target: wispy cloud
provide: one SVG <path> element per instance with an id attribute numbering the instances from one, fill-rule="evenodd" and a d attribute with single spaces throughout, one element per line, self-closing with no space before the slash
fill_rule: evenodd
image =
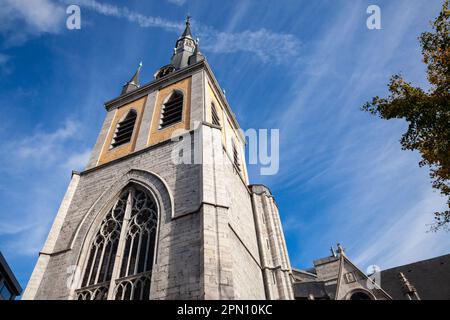
<path id="1" fill-rule="evenodd" d="M 448 249 L 449 243 L 447 234 L 427 232 L 429 224 L 433 223 L 433 218 L 430 214 L 430 208 L 434 208 L 438 210 L 445 208 L 442 200 L 440 196 L 429 188 L 423 188 L 416 200 L 408 206 L 407 210 L 400 212 L 396 212 L 392 213 L 395 219 L 390 218 L 379 221 L 378 228 L 368 240 L 369 240 L 364 247 L 355 247 L 354 257 L 354 261 L 364 267 L 367 267 L 372 264 L 376 264 L 384 269 L 404 264 L 411 263 L 423 259 L 431 258 L 437 254 L 441 254 L 448 253 Z"/>
<path id="2" fill-rule="evenodd" d="M 297 37 L 291 34 L 276 33 L 264 28 L 254 31 L 250 30 L 246 30 L 242 32 L 234 33 L 219 32 L 213 29 L 205 29 L 198 34 L 203 37 L 202 44 L 202 48 L 208 51 L 216 53 L 227 53 L 246 52 L 254 54 L 263 62 L 267 63 L 269 62 L 278 64 L 283 63 L 289 63 L 293 57 L 298 56 L 301 47 L 300 42 Z M 267 44 L 274 44 L 275 49 Z"/>
<path id="3" fill-rule="evenodd" d="M 186 2 L 186 0 L 167 0 L 168 2 L 178 6 L 181 6 L 185 4 Z"/>
<path id="4" fill-rule="evenodd" d="M 196 31 L 196 33 L 201 39 L 201 47 L 206 51 L 217 53 L 228 53 L 245 52 L 252 53 L 263 62 L 282 63 L 289 62 L 292 57 L 298 56 L 300 50 L 301 44 L 298 38 L 294 34 L 279 33 L 271 31 L 265 28 L 257 30 L 246 30 L 238 32 L 224 32 L 203 24 L 199 21 L 193 20 L 193 27 Z M 159 17 L 149 16 L 133 11 L 126 7 L 121 7 L 93 0 L 78 0 L 77 3 L 84 7 L 103 15 L 108 16 L 125 19 L 142 27 L 146 28 L 150 27 L 163 29 L 172 32 L 181 32 L 184 27 L 183 23 L 172 21 Z M 269 45 L 267 44 L 276 44 L 276 49 Z"/>
<path id="5" fill-rule="evenodd" d="M 78 140 L 82 137 L 77 134 L 81 131 L 81 125 L 73 120 L 66 120 L 61 127 L 52 132 L 47 132 L 41 129 L 36 130 L 32 135 L 23 138 L 23 139 L 9 143 L 7 147 L 15 157 L 15 163 L 20 162 L 32 162 L 38 165 L 54 165 L 56 160 L 60 160 L 67 151 L 66 143 L 71 140 Z"/>
<path id="6" fill-rule="evenodd" d="M 384 266 L 391 266 L 427 257 L 428 253 L 438 254 L 443 252 L 444 243 L 443 236 L 434 236 L 427 233 L 433 210 L 438 210 L 445 200 L 433 192 L 425 169 L 418 168 L 418 154 L 402 151 L 398 140 L 404 128 L 404 123 L 400 121 L 383 122 L 360 112 L 359 107 L 373 95 L 383 94 L 384 89 L 379 85 L 387 82 L 390 74 L 401 71 L 396 69 L 400 63 L 393 63 L 405 48 L 409 48 L 402 57 L 402 65 L 420 65 L 420 54 L 416 40 L 412 45 L 405 42 L 417 22 L 429 8 L 425 1 L 404 9 L 404 2 L 388 3 L 383 6 L 384 31 L 361 35 L 365 27 L 364 3 L 346 5 L 334 17 L 316 40 L 308 45 L 310 49 L 294 66 L 298 76 L 293 79 L 291 88 L 285 95 L 289 98 L 279 103 L 285 107 L 273 109 L 266 123 L 268 127 L 281 128 L 281 170 L 279 176 L 262 178 L 263 182 L 276 188 L 280 194 L 285 193 L 302 199 L 297 205 L 291 204 L 288 212 L 282 212 L 286 220 L 286 232 L 291 241 L 297 241 L 301 254 L 293 253 L 294 264 L 309 265 L 316 257 L 319 244 L 324 250 L 337 242 L 343 242 L 348 247 L 350 256 L 363 266 L 374 263 Z M 424 77 L 420 68 L 408 69 L 408 76 L 419 81 Z M 293 229 L 290 223 L 293 219 L 303 221 Z M 309 234 L 303 238 L 299 233 Z M 307 254 L 309 261 L 303 260 Z"/>
<path id="7" fill-rule="evenodd" d="M 46 33 L 58 33 L 65 28 L 65 6 L 75 3 L 82 7 L 102 15 L 126 20 L 145 28 L 160 28 L 166 31 L 180 33 L 183 29 L 184 23 L 177 21 L 173 21 L 157 16 L 145 15 L 132 10 L 125 6 L 119 6 L 94 0 L 61 0 L 57 1 L 45 0 L 0 0 L 1 9 L 0 16 L 0 33 L 5 36 L 7 45 L 14 45 L 21 44 L 30 37 Z M 263 62 L 269 62 L 277 64 L 291 62 L 293 57 L 298 57 L 301 44 L 299 39 L 292 34 L 274 32 L 266 28 L 255 30 L 246 30 L 235 32 L 229 32 L 221 31 L 193 19 L 193 27 L 196 31 L 197 36 L 201 38 L 202 49 L 209 52 L 225 54 L 240 52 L 250 53 Z M 184 4 L 184 0 L 171 0 L 176 4 L 180 5 Z M 276 49 L 267 45 L 269 43 L 276 44 Z"/>
<path id="8" fill-rule="evenodd" d="M 6 45 L 12 45 L 21 44 L 31 36 L 35 36 L 45 33 L 58 33 L 64 26 L 64 21 L 65 9 L 59 4 L 50 0 L 0 0 L 0 22 L 0 33 L 6 38 Z"/>
<path id="9" fill-rule="evenodd" d="M 84 169 L 88 161 L 91 154 L 91 149 L 87 149 L 85 150 L 75 154 L 73 154 L 63 163 L 63 167 L 67 170 L 80 170 Z"/>
<path id="10" fill-rule="evenodd" d="M 3 208 L 0 212 L 0 237 L 7 237 L 2 244 L 2 249 L 8 251 L 11 256 L 34 255 L 41 249 L 69 178 L 71 170 L 80 170 L 84 168 L 90 151 L 83 147 L 76 147 L 78 142 L 85 137 L 82 133 L 84 129 L 81 124 L 71 119 L 67 119 L 58 127 L 53 130 L 46 130 L 40 125 L 30 134 L 26 136 L 8 139 L 0 144 L 2 151 L 0 158 L 2 180 L 0 184 L 0 198 Z"/>
<path id="11" fill-rule="evenodd" d="M 99 14 L 107 16 L 126 19 L 130 22 L 135 23 L 142 27 L 148 28 L 149 27 L 160 28 L 164 29 L 168 31 L 179 31 L 183 29 L 183 24 L 179 22 L 175 22 L 159 17 L 147 16 L 137 12 L 133 11 L 126 7 L 121 7 L 114 5 L 93 0 L 78 0 L 74 1 L 62 0 L 66 3 L 71 3 L 75 2 L 84 8 L 94 11 Z"/>

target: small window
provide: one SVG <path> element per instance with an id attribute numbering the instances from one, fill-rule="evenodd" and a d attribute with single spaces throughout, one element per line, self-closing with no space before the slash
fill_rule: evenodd
<path id="1" fill-rule="evenodd" d="M 161 116 L 160 129 L 170 126 L 182 120 L 183 104 L 183 94 L 178 91 L 174 91 L 167 102 L 163 104 L 162 109 Z"/>
<path id="2" fill-rule="evenodd" d="M 211 110 L 212 124 L 219 126 L 220 126 L 220 119 L 218 115 L 217 110 L 213 102 L 211 105 Z"/>
<path id="3" fill-rule="evenodd" d="M 233 151 L 233 161 L 235 165 L 239 172 L 241 171 L 240 164 L 239 154 L 235 142 L 234 144 L 234 140 L 232 143 Z"/>
<path id="4" fill-rule="evenodd" d="M 135 110 L 130 110 L 126 116 L 117 126 L 116 131 L 110 148 L 114 148 L 127 143 L 131 141 L 131 139 L 133 132 L 137 116 L 137 114 Z"/>

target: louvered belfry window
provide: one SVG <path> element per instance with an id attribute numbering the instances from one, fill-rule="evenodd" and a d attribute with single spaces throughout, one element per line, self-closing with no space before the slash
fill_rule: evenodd
<path id="1" fill-rule="evenodd" d="M 233 154 L 233 161 L 235 165 L 239 172 L 241 171 L 240 162 L 239 154 L 236 145 L 234 141 L 232 142 Z"/>
<path id="2" fill-rule="evenodd" d="M 215 125 L 220 126 L 220 119 L 218 115 L 217 110 L 214 104 L 215 103 L 211 104 L 211 111 L 212 123 Z"/>
<path id="3" fill-rule="evenodd" d="M 137 114 L 135 110 L 130 110 L 124 119 L 118 123 L 114 136 L 111 146 L 111 148 L 114 148 L 127 143 L 131 141 L 132 136 L 137 117 Z"/>
<path id="4" fill-rule="evenodd" d="M 151 277 L 155 247 L 158 214 L 156 204 L 152 195 L 145 189 L 137 185 L 132 185 L 123 191 L 121 195 L 103 220 L 91 244 L 86 265 L 82 277 L 81 289 L 76 290 L 76 299 L 81 300 L 104 300 L 108 299 L 123 300 L 150 300 L 150 291 Z"/>
<path id="5" fill-rule="evenodd" d="M 162 109 L 160 125 L 160 129 L 170 126 L 182 120 L 183 106 L 183 94 L 178 91 L 174 91 L 171 95 L 167 102 L 163 104 Z"/>

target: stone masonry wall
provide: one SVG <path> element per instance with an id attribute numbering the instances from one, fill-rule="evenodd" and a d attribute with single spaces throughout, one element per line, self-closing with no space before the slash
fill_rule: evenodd
<path id="1" fill-rule="evenodd" d="M 98 199 L 112 186 L 132 169 L 137 169 L 153 172 L 160 176 L 167 185 L 174 199 L 174 220 L 167 211 L 162 215 L 158 242 L 157 261 L 154 272 L 154 298 L 199 298 L 200 292 L 199 284 L 200 247 L 199 212 L 200 202 L 200 165 L 174 165 L 170 158 L 173 142 L 167 142 L 153 149 L 147 150 L 137 155 L 122 159 L 85 173 L 81 175 L 77 190 L 70 205 L 67 215 L 56 243 L 55 249 L 46 269 L 40 286 L 36 296 L 37 299 L 69 299 L 70 290 L 65 286 L 68 277 L 67 268 L 73 265 L 77 265 L 83 243 L 78 239 L 83 239 L 89 230 L 88 227 L 95 217 L 96 212 L 90 211 Z"/>

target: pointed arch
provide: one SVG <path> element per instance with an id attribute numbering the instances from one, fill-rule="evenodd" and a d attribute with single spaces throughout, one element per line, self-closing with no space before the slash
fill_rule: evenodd
<path id="1" fill-rule="evenodd" d="M 136 169 L 132 169 L 114 182 L 111 187 L 104 191 L 100 197 L 88 211 L 78 226 L 71 243 L 71 248 L 80 251 L 76 263 L 81 272 L 80 276 L 70 294 L 72 299 L 125 299 L 132 296 L 135 300 L 142 296 L 147 300 L 151 280 L 151 270 L 147 270 L 149 266 L 155 267 L 158 262 L 158 242 L 160 223 L 172 219 L 174 207 L 173 196 L 166 182 L 157 174 L 147 171 Z M 107 226 L 110 215 L 114 207 L 121 208 L 126 194 L 130 187 L 142 191 L 155 203 L 156 213 L 152 219 L 156 220 L 156 224 L 141 226 L 141 220 L 137 213 L 138 208 L 133 208 L 132 203 L 142 203 L 142 193 L 130 203 L 131 210 L 129 214 L 128 225 L 130 229 L 121 224 L 121 232 L 125 230 L 120 240 L 115 253 L 129 257 L 122 269 L 122 260 L 113 267 L 111 275 L 105 274 L 106 267 L 99 271 L 98 279 L 107 281 L 103 282 L 88 282 L 86 272 L 91 266 L 89 260 L 95 261 L 91 256 L 94 249 L 92 247 L 96 240 L 99 232 L 103 225 Z M 119 280 L 123 279 L 130 281 L 130 276 L 136 283 L 132 290 L 139 290 L 131 295 L 118 293 L 119 287 L 123 289 L 126 285 Z M 141 247 L 148 242 L 152 251 L 142 249 L 138 250 L 140 241 Z M 138 251 L 142 253 L 139 259 L 135 258 Z M 136 229 L 145 230 L 142 236 Z M 155 235 L 150 238 L 146 235 L 151 233 Z M 119 221 L 121 216 L 116 214 Z M 147 207 L 144 211 L 148 213 Z M 124 253 L 126 249 L 129 253 Z M 83 288 L 88 290 L 79 290 Z"/>
<path id="2" fill-rule="evenodd" d="M 159 209 L 156 200 L 149 190 L 135 183 L 130 183 L 122 192 L 99 226 L 97 226 L 95 235 L 90 245 L 87 261 L 84 265 L 81 286 L 76 292 L 76 299 L 81 300 L 99 300 L 114 299 L 123 300 L 142 299 L 146 300 L 150 299 L 150 289 L 151 273 L 153 268 L 158 221 L 158 213 Z"/>

